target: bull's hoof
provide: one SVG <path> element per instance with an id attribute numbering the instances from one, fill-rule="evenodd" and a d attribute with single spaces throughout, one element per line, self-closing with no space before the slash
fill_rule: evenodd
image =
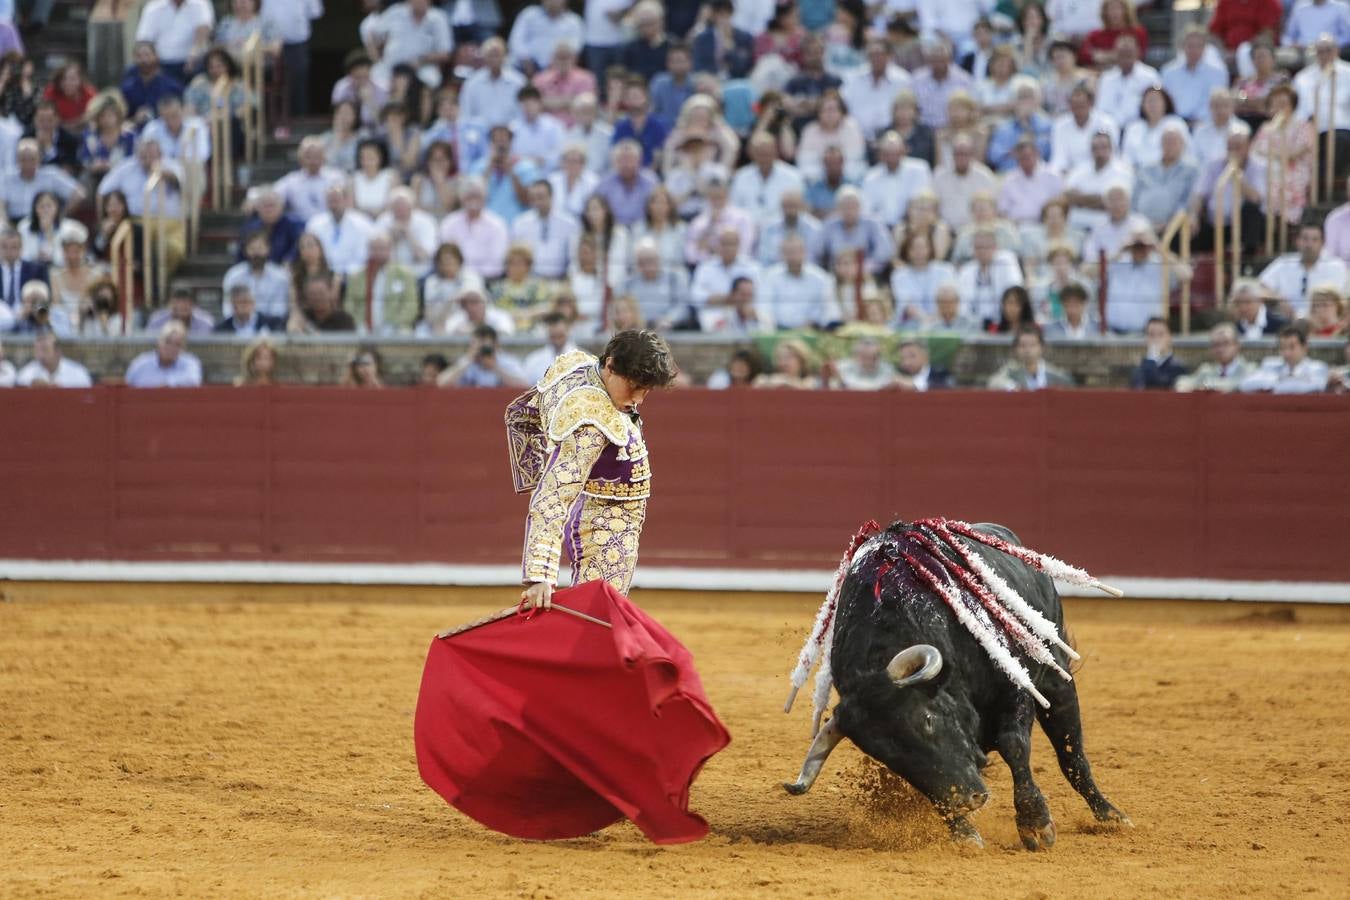
<path id="1" fill-rule="evenodd" d="M 1094 810 L 1094 816 L 1099 823 L 1108 824 L 1113 824 L 1123 827 L 1133 828 L 1134 824 L 1128 816 L 1109 803 L 1107 803 L 1101 808 Z"/>
<path id="2" fill-rule="evenodd" d="M 809 784 L 801 782 L 785 782 L 781 785 L 789 795 L 798 796 L 805 794 L 810 788 Z"/>
<path id="3" fill-rule="evenodd" d="M 1053 847 L 1057 837 L 1056 828 L 1052 820 L 1041 826 L 1019 826 L 1019 835 L 1025 848 L 1032 851 L 1047 850 Z"/>
<path id="4" fill-rule="evenodd" d="M 951 839 L 956 846 L 971 849 L 984 850 L 984 841 L 976 828 L 964 817 L 951 818 L 947 822 L 950 832 Z"/>

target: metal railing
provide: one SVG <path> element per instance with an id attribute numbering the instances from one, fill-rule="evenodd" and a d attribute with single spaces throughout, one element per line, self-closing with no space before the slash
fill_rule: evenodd
<path id="1" fill-rule="evenodd" d="M 1320 127 L 1323 120 L 1321 116 L 1321 104 L 1322 86 L 1318 85 L 1314 87 L 1312 118 L 1314 133 L 1311 173 L 1311 204 L 1318 205 L 1324 187 L 1326 200 L 1331 201 L 1334 194 L 1336 115 L 1337 71 L 1334 61 L 1330 67 L 1329 90 L 1329 100 L 1327 112 L 1326 148 L 1322 155 L 1322 161 L 1325 165 L 1325 181 L 1319 184 L 1319 154 L 1318 150 Z"/>
<path id="2" fill-rule="evenodd" d="M 243 112 L 243 125 L 245 141 L 245 159 L 251 165 L 256 164 L 262 157 L 266 138 L 265 119 L 265 57 L 260 32 L 255 32 L 244 44 L 241 64 L 244 87 L 249 97 Z"/>
<path id="3" fill-rule="evenodd" d="M 144 307 L 148 311 L 167 300 L 168 272 L 167 250 L 169 217 L 168 212 L 169 185 L 160 171 L 156 170 L 147 181 L 144 189 L 142 225 L 143 229 L 143 243 L 142 247 L 143 265 Z"/>
<path id="4" fill-rule="evenodd" d="M 1232 239 L 1232 266 L 1235 279 L 1241 270 L 1242 238 L 1241 225 L 1242 193 L 1244 181 L 1242 167 L 1230 162 L 1216 182 L 1213 195 L 1215 204 L 1214 231 L 1215 297 L 1220 298 L 1225 297 L 1225 231 L 1224 218 L 1226 213 L 1231 219 Z M 1231 183 L 1233 202 L 1230 209 L 1225 209 L 1228 187 Z"/>
<path id="5" fill-rule="evenodd" d="M 112 268 L 113 279 L 117 292 L 122 317 L 121 332 L 124 336 L 128 333 L 129 325 L 132 316 L 135 279 L 134 228 L 131 221 L 128 219 L 121 222 L 114 232 L 109 244 L 109 257 Z"/>
<path id="6" fill-rule="evenodd" d="M 1163 232 L 1160 245 L 1160 252 L 1162 257 L 1161 274 L 1161 305 L 1160 316 L 1165 320 L 1169 320 L 1171 289 L 1171 267 L 1174 261 L 1179 261 L 1183 265 L 1189 267 L 1191 263 L 1191 250 L 1190 245 L 1191 233 L 1189 213 L 1184 209 L 1178 211 L 1169 222 Z M 1181 291 L 1179 313 L 1181 334 L 1190 334 L 1191 304 L 1191 278 L 1184 278 L 1181 283 Z M 1179 257 L 1173 255 L 1170 248 L 1173 239 L 1180 234 Z"/>
<path id="7" fill-rule="evenodd" d="M 198 250 L 200 227 L 201 208 L 204 192 L 204 169 L 205 161 L 201 159 L 200 132 L 204 125 L 197 119 L 184 126 L 183 151 L 183 161 L 184 179 L 181 189 L 184 204 L 186 236 L 186 245 L 189 254 L 195 254 Z"/>
<path id="8" fill-rule="evenodd" d="M 1272 145 L 1278 138 L 1278 148 L 1268 145 L 1266 164 L 1266 221 L 1265 252 L 1267 256 L 1283 253 L 1287 242 L 1288 221 L 1287 208 L 1287 188 L 1288 140 L 1290 124 L 1297 126 L 1290 113 L 1272 121 Z"/>
<path id="9" fill-rule="evenodd" d="M 231 202 L 233 195 L 233 162 L 232 117 L 230 106 L 230 80 L 223 75 L 211 87 L 209 126 L 212 151 L 210 159 L 211 181 L 211 208 L 218 210 L 224 209 Z"/>

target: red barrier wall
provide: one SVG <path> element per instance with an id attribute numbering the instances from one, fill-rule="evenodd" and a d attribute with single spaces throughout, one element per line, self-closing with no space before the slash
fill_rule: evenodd
<path id="1" fill-rule="evenodd" d="M 1030 544 L 1103 573 L 1146 576 L 1350 581 L 1350 404 L 1338 397 L 1289 398 L 1082 392 L 1027 394 L 956 392 L 929 395 L 687 391 L 658 394 L 645 407 L 656 481 L 642 551 L 646 564 L 831 568 L 860 521 L 942 515 L 1006 523 Z M 291 389 L 0 391 L 0 432 L 4 450 L 4 512 L 0 517 L 0 558 L 213 559 L 517 562 L 526 498 L 511 493 L 501 415 L 510 393 L 490 391 Z"/>

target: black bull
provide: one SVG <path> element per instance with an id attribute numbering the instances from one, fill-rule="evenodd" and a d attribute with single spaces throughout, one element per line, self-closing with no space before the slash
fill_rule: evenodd
<path id="1" fill-rule="evenodd" d="M 995 749 L 1011 768 L 1018 832 L 1028 849 L 1049 848 L 1055 841 L 1055 827 L 1044 797 L 1033 779 L 1030 759 L 1031 723 L 1036 717 L 1055 750 L 1062 773 L 1101 822 L 1130 822 L 1097 788 L 1085 753 L 1075 684 L 1018 652 L 1038 690 L 1051 702 L 1047 710 L 1011 682 L 937 594 L 933 593 L 905 563 L 894 564 L 903 549 L 936 573 L 942 573 L 942 564 L 915 542 L 900 536 L 909 526 L 899 523 L 861 544 L 841 589 L 834 623 L 831 671 L 840 698 L 826 726 L 818 733 L 797 782 L 784 785 L 792 795 L 809 790 L 830 751 L 845 737 L 931 799 L 957 839 L 983 844 L 967 816 L 986 804 L 989 795 L 979 772 Z M 1028 602 L 1064 633 L 1062 605 L 1051 578 L 999 550 L 968 542 Z M 983 524 L 976 528 L 1017 544 L 1017 537 L 1003 526 Z M 1053 657 L 1066 671 L 1071 661 L 1056 647 Z"/>

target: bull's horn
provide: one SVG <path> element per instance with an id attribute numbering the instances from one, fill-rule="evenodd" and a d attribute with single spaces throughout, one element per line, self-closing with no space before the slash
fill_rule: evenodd
<path id="1" fill-rule="evenodd" d="M 908 647 L 897 654 L 886 667 L 887 673 L 896 687 L 904 687 L 932 680 L 940 673 L 943 663 L 940 651 L 932 645 L 919 644 Z"/>
<path id="2" fill-rule="evenodd" d="M 785 782 L 783 786 L 788 793 L 795 796 L 803 794 L 810 789 L 820 772 L 827 758 L 842 739 L 843 735 L 838 725 L 837 717 L 832 717 L 823 729 L 819 730 L 810 748 L 796 782 Z"/>

